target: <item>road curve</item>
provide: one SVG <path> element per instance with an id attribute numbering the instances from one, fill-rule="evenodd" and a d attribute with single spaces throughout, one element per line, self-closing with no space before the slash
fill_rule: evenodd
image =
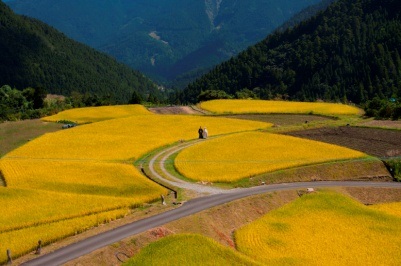
<path id="1" fill-rule="evenodd" d="M 220 194 L 215 194 L 191 200 L 185 203 L 181 206 L 175 209 L 147 218 L 122 226 L 67 246 L 22 264 L 23 265 L 58 265 L 62 264 L 98 249 L 116 242 L 123 239 L 143 232 L 155 227 L 157 227 L 178 219 L 191 215 L 209 208 L 248 196 L 270 192 L 285 190 L 294 190 L 303 189 L 311 187 L 315 188 L 328 187 L 365 187 L 388 188 L 401 188 L 401 183 L 389 182 L 373 182 L 351 181 L 320 181 L 316 182 L 304 182 L 267 185 L 243 189 L 236 189 Z"/>
<path id="2" fill-rule="evenodd" d="M 203 140 L 196 140 L 193 141 L 182 143 L 161 151 L 152 157 L 149 162 L 149 169 L 153 176 L 161 180 L 165 183 L 173 186 L 195 191 L 202 194 L 216 194 L 225 193 L 230 190 L 222 189 L 205 185 L 187 182 L 180 179 L 174 176 L 167 171 L 165 167 L 165 164 L 167 160 L 172 154 L 195 144 Z M 158 164 L 161 170 L 162 174 L 161 176 L 155 169 L 155 164 Z"/>

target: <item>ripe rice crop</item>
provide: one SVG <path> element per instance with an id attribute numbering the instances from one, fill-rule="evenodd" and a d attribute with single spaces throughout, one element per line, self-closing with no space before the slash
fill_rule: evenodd
<path id="1" fill-rule="evenodd" d="M 276 134 L 257 132 L 244 132 L 246 133 L 234 134 L 205 141 L 192 146 L 180 152 L 175 159 L 174 163 L 177 170 L 186 177 L 195 180 L 215 182 L 232 182 L 243 178 L 287 168 L 338 160 L 361 158 L 368 156 L 366 154 L 346 148 L 330 144 L 288 136 Z"/>
<path id="2" fill-rule="evenodd" d="M 190 234 L 180 234 L 166 237 L 156 242 L 152 243 L 143 249 L 130 260 L 123 264 L 124 266 L 145 265 L 167 265 L 183 265 L 187 266 L 194 265 L 194 266 L 201 265 L 220 265 L 224 266 L 229 265 L 259 265 L 259 264 L 237 252 L 216 242 L 212 239 L 200 235 Z"/>
<path id="3" fill-rule="evenodd" d="M 96 122 L 113 119 L 126 117 L 134 115 L 151 115 L 152 113 L 147 110 L 144 106 L 140 105 L 118 105 L 114 106 L 89 107 L 81 108 L 77 108 L 63 111 L 55 115 L 46 117 L 41 120 L 52 122 L 63 121 L 70 121 L 79 124 L 87 123 Z"/>
<path id="4" fill-rule="evenodd" d="M 4 157 L 9 158 L 16 158 L 65 159 L 69 160 L 73 159 L 88 160 L 128 160 L 134 158 L 138 158 L 155 149 L 182 140 L 190 140 L 198 137 L 197 131 L 200 126 L 208 128 L 210 136 L 241 131 L 246 131 L 267 128 L 272 124 L 260 122 L 204 116 L 145 115 L 111 120 L 85 125 L 70 129 L 44 135 L 9 153 Z"/>
<path id="5" fill-rule="evenodd" d="M 129 117 L 98 122 L 44 135 L 9 153 L 0 160 L 0 170 L 7 184 L 6 188 L 0 188 L 0 203 L 3 207 L 0 219 L 0 239 L 1 247 L 11 248 L 14 255 L 29 252 L 39 239 L 44 240 L 43 232 L 51 231 L 53 241 L 70 234 L 72 229 L 67 232 L 60 226 L 51 227 L 53 225 L 75 220 L 73 230 L 81 231 L 88 227 L 85 221 L 90 216 L 101 216 L 105 212 L 114 210 L 118 211 L 158 199 L 161 194 L 166 194 L 167 190 L 150 182 L 139 173 L 137 169 L 127 163 L 132 163 L 138 158 L 155 149 L 178 141 L 194 139 L 198 137 L 197 131 L 200 126 L 207 126 L 212 135 L 265 128 L 272 125 L 267 123 L 230 119 L 200 116 L 167 116 L 132 114 Z M 95 121 L 93 117 L 100 120 L 109 119 L 105 116 L 89 112 L 82 122 Z M 80 109 L 75 115 L 85 116 L 84 109 Z M 35 239 L 34 243 L 27 239 L 29 234 Z M 63 119 L 74 120 L 73 115 Z"/>
<path id="6" fill-rule="evenodd" d="M 396 202 L 392 203 L 379 204 L 371 206 L 370 207 L 370 208 L 384 212 L 388 214 L 397 216 L 401 218 L 401 202 Z"/>
<path id="7" fill-rule="evenodd" d="M 401 243 L 401 219 L 397 217 L 370 208 L 346 196 L 332 192 L 326 191 L 302 196 L 294 202 L 269 213 L 260 219 L 245 226 L 234 233 L 238 250 L 252 258 L 268 265 L 272 264 L 311 265 L 401 265 L 401 254 L 399 250 Z"/>
<path id="8" fill-rule="evenodd" d="M 364 112 L 360 109 L 352 106 L 341 104 L 314 102 L 300 102 L 278 101 L 254 100 L 213 100 L 209 101 L 203 102 L 200 105 L 201 108 L 208 111 L 219 114 L 228 114 L 226 113 L 234 114 L 257 113 L 279 113 L 302 114 L 315 114 L 332 116 L 341 115 L 360 115 Z"/>
<path id="9" fill-rule="evenodd" d="M 0 233 L 0 264 L 5 263 L 7 260 L 6 253 L 7 249 L 10 249 L 14 258 L 25 254 L 36 249 L 39 240 L 41 240 L 43 245 L 46 245 L 66 237 L 74 235 L 85 230 L 103 223 L 118 219 L 126 215 L 128 211 L 127 209 L 118 209 L 120 210 L 115 210 L 67 220 L 63 220 L 58 222 L 50 223 L 8 232 Z"/>
<path id="10" fill-rule="evenodd" d="M 2 215 L 0 215 L 0 233 L 58 221 L 113 210 L 120 208 L 127 208 L 133 206 L 138 206 L 144 202 L 144 200 L 149 201 L 159 198 L 161 193 L 159 188 L 159 194 L 156 192 L 147 196 L 137 197 L 133 194 L 131 198 L 125 197 L 118 197 L 95 195 L 91 195 L 55 192 L 42 190 L 11 188 L 0 187 L 0 203 L 2 207 Z"/>
<path id="11" fill-rule="evenodd" d="M 6 185 L 11 188 L 19 188 L 54 191 L 69 193 L 100 195 L 118 197 L 134 197 L 139 201 L 144 202 L 152 200 L 167 192 L 165 189 L 152 182 L 142 175 L 131 165 L 119 163 L 65 160 L 64 161 L 56 160 L 24 159 L 3 159 L 0 163 L 3 174 L 11 177 Z"/>

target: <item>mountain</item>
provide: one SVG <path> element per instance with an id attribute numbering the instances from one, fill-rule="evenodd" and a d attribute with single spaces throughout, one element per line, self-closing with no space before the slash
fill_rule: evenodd
<path id="1" fill-rule="evenodd" d="M 292 16 L 304 8 L 322 0 L 250 0 L 246 1 L 234 0 L 113 0 L 15 0 L 8 3 L 15 12 L 37 18 L 55 27 L 70 37 L 108 54 L 120 61 L 162 82 L 170 82 L 176 79 L 190 80 L 214 66 L 261 40 Z"/>
<path id="2" fill-rule="evenodd" d="M 278 31 L 268 36 L 265 40 L 249 48 L 235 57 L 217 66 L 211 71 L 188 86 L 178 97 L 177 101 L 186 102 L 197 102 L 201 93 L 210 90 L 220 90 L 229 95 L 255 95 L 263 99 L 282 98 L 313 101 L 320 99 L 328 101 L 351 101 L 355 103 L 363 103 L 376 96 L 383 99 L 396 98 L 401 98 L 401 10 L 399 0 L 338 0 L 332 4 L 324 11 L 311 18 L 283 31 Z"/>
<path id="3" fill-rule="evenodd" d="M 157 88 L 154 83 L 140 73 L 118 62 L 114 59 L 87 46 L 72 40 L 53 28 L 37 20 L 14 14 L 10 8 L 0 1 L 0 86 L 9 85 L 21 89 L 28 87 L 42 87 L 50 93 L 69 96 L 72 91 L 94 94 L 101 96 L 113 96 L 117 102 L 128 102 L 134 91 L 144 96 L 150 94 L 157 95 Z"/>

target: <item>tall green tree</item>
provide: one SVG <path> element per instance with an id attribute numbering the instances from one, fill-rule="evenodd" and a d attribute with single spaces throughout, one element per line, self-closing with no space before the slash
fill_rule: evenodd
<path id="1" fill-rule="evenodd" d="M 127 103 L 134 91 L 144 96 L 152 93 L 162 100 L 163 96 L 154 83 L 142 74 L 118 62 L 114 59 L 87 46 L 72 40 L 53 28 L 37 20 L 15 14 L 0 0 L 0 84 L 8 84 L 13 87 L 20 88 L 32 87 L 38 93 L 35 97 L 35 107 L 43 105 L 41 101 L 43 90 L 53 94 L 68 96 L 74 91 L 84 94 L 96 95 L 100 98 L 112 96 L 117 103 Z"/>
<path id="2" fill-rule="evenodd" d="M 235 57 L 219 65 L 186 87 L 179 96 L 183 103 L 196 103 L 201 92 L 211 90 L 222 90 L 229 94 L 234 95 L 245 88 L 258 92 L 258 97 L 262 99 L 277 98 L 294 100 L 313 101 L 320 99 L 327 101 L 349 101 L 359 104 L 378 96 L 382 99 L 397 98 L 401 97 L 400 53 L 401 49 L 401 8 L 398 0 L 339 0 L 332 3 L 325 11 L 282 31 L 277 31 L 258 44 L 249 48 Z"/>

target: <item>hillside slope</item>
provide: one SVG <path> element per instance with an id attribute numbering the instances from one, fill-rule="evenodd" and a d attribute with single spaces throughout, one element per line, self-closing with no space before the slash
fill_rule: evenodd
<path id="1" fill-rule="evenodd" d="M 398 0 L 340 0 L 335 2 L 325 11 L 298 25 L 283 32 L 277 32 L 269 36 L 263 41 L 249 48 L 238 56 L 217 66 L 210 72 L 188 86 L 178 97 L 181 102 L 197 102 L 200 92 L 208 90 L 223 90 L 227 93 L 233 95 L 245 88 L 251 90 L 262 99 L 278 98 L 305 100 L 351 101 L 355 103 L 362 103 L 376 96 L 383 98 L 394 98 L 401 97 L 401 60 L 400 56 L 401 48 L 401 8 Z"/>
<path id="2" fill-rule="evenodd" d="M 322 0 L 251 0 L 247 1 L 215 0 L 123 0 L 119 1 L 107 0 L 100 1 L 90 0 L 81 1 L 77 0 L 15 0 L 8 3 L 15 12 L 37 18 L 55 27 L 74 39 L 85 43 L 114 57 L 119 61 L 143 72 L 159 81 L 169 82 L 185 74 L 185 79 L 190 79 L 207 69 L 227 59 L 260 40 L 300 10 Z"/>
<path id="3" fill-rule="evenodd" d="M 0 86 L 6 84 L 22 90 L 27 87 L 42 87 L 50 93 L 68 95 L 73 91 L 94 94 L 101 96 L 110 96 L 119 102 L 128 102 L 134 90 L 143 95 L 151 93 L 156 94 L 157 89 L 153 82 L 146 78 L 142 74 L 119 63 L 110 57 L 84 45 L 70 39 L 53 28 L 37 20 L 15 14 L 0 0 Z"/>

